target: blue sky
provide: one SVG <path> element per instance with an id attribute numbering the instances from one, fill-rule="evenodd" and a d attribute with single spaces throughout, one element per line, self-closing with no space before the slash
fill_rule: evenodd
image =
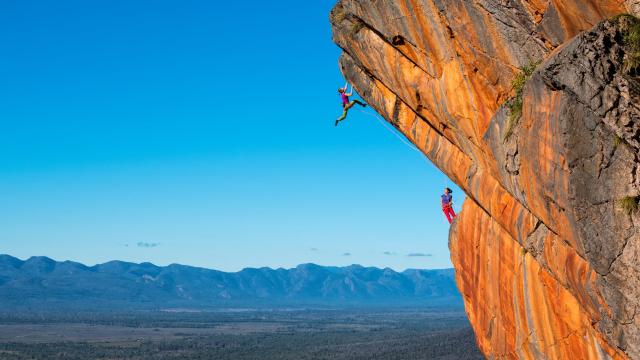
<path id="1" fill-rule="evenodd" d="M 334 1 L 160 1 L 31 1 L 7 0 L 0 5 L 0 165 L 0 252 L 24 258 L 35 254 L 93 264 L 114 259 L 162 264 L 180 263 L 232 271 L 249 266 L 289 267 L 306 262 L 333 265 L 362 264 L 396 269 L 450 267 L 447 245 L 448 226 L 439 208 L 439 196 L 444 186 L 454 186 L 434 167 L 400 141 L 372 117 L 356 110 L 336 129 L 332 122 L 341 113 L 337 89 L 343 82 L 337 63 L 339 49 L 332 43 L 328 13 Z M 456 188 L 457 210 L 462 202 L 462 193 Z"/>

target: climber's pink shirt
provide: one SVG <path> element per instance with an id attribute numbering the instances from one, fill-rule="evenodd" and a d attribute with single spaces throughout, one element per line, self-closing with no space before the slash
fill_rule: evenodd
<path id="1" fill-rule="evenodd" d="M 349 98 L 345 93 L 341 93 L 341 96 L 343 105 L 347 105 L 349 102 Z"/>

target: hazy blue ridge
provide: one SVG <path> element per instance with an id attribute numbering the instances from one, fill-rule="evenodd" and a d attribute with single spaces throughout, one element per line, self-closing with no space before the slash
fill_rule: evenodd
<path id="1" fill-rule="evenodd" d="M 383 269 L 356 265 L 337 267 L 303 264 L 291 269 L 249 268 L 233 273 L 175 264 L 162 267 L 149 263 L 134 263 L 115 261 L 89 266 L 70 261 L 58 262 L 46 257 L 32 257 L 24 261 L 8 255 L 0 255 L 0 305 L 6 309 L 16 307 L 42 308 L 55 307 L 70 307 L 82 309 L 165 308 L 179 307 L 200 308 L 228 306 L 293 306 L 297 305 L 358 306 L 372 305 L 397 306 L 452 306 L 461 307 L 462 301 L 455 284 L 453 269 L 429 270 L 412 269 L 400 272 L 387 268 Z"/>

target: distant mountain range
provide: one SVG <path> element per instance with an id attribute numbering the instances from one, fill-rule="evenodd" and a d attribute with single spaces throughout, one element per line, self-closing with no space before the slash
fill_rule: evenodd
<path id="1" fill-rule="evenodd" d="M 330 267 L 311 264 L 303 264 L 291 269 L 249 268 L 233 273 L 175 264 L 163 267 L 147 263 L 140 264 L 117 261 L 91 266 L 69 261 L 58 262 L 46 257 L 32 257 L 24 261 L 8 255 L 0 255 L 0 307 L 7 309 L 20 307 L 37 309 L 42 308 L 107 309 L 206 308 L 248 306 L 252 307 L 309 305 L 346 306 L 380 305 L 389 306 L 461 306 L 461 298 L 454 281 L 454 269 L 430 270 L 409 270 L 398 272 L 388 268 L 383 269 L 353 265 L 345 267 Z"/>

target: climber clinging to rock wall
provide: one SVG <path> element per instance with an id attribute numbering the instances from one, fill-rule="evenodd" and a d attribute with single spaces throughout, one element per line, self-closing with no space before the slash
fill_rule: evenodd
<path id="1" fill-rule="evenodd" d="M 357 104 L 363 107 L 366 107 L 366 104 L 358 100 L 349 101 L 349 97 L 353 95 L 353 86 L 350 92 L 347 93 L 348 83 L 343 87 L 338 89 L 338 92 L 341 96 L 342 103 L 343 109 L 343 113 L 335 122 L 335 126 L 337 126 L 339 122 L 343 120 L 347 117 L 348 111 L 351 107 Z"/>
<path id="2" fill-rule="evenodd" d="M 453 203 L 452 194 L 451 196 L 452 191 L 449 187 L 445 188 L 444 193 L 441 197 L 441 204 L 443 212 L 445 215 L 449 223 L 451 224 L 456 215 L 452 207 Z"/>

